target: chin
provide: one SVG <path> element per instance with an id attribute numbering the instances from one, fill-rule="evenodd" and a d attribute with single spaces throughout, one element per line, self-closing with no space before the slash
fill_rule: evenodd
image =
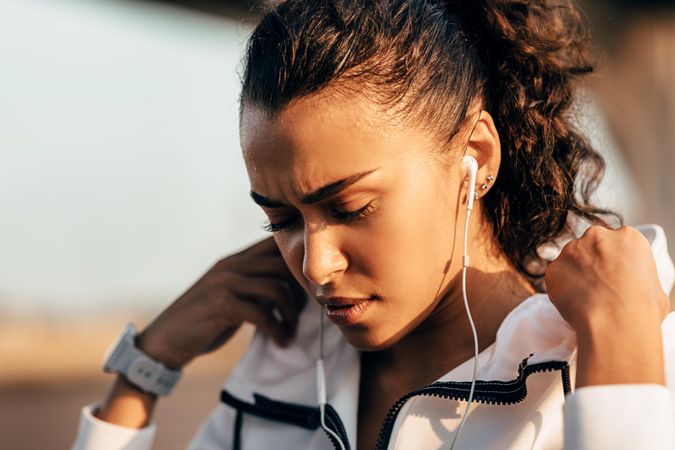
<path id="1" fill-rule="evenodd" d="M 342 333 L 351 346 L 360 351 L 365 352 L 374 352 L 384 350 L 394 345 L 400 338 L 399 336 L 380 332 L 364 327 L 355 328 L 345 327 L 339 327 Z"/>

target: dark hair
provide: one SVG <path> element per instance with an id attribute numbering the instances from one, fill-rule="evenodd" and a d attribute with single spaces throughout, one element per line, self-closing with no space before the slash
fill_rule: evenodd
<path id="1" fill-rule="evenodd" d="M 590 198 L 604 172 L 604 160 L 575 127 L 569 115 L 575 92 L 573 82 L 582 75 L 594 71 L 589 54 L 589 36 L 579 15 L 569 0 L 554 4 L 545 0 L 287 0 L 268 8 L 248 41 L 240 102 L 259 106 L 274 114 L 296 99 L 330 87 L 369 96 L 405 120 L 411 120 L 449 142 L 459 133 L 471 106 L 478 99 L 494 119 L 502 145 L 502 162 L 494 185 L 482 200 L 485 212 L 500 245 L 516 268 L 531 279 L 541 278 L 543 271 L 532 271 L 529 263 L 543 263 L 537 251 L 540 245 L 573 230 L 570 219 L 576 217 L 609 227 L 602 215 L 613 215 L 622 223 L 621 215 L 591 205 Z"/>

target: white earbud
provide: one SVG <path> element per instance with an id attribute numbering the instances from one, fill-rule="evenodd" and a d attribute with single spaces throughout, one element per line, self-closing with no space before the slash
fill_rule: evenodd
<path id="1" fill-rule="evenodd" d="M 474 199 L 475 183 L 478 167 L 476 159 L 471 156 L 464 156 L 462 162 L 468 173 L 469 181 L 468 179 L 467 208 L 464 229 L 463 243 L 462 278 L 462 291 L 465 308 L 473 336 L 474 346 L 474 359 L 472 379 L 467 404 L 465 410 L 450 447 L 450 450 L 454 449 L 458 438 L 461 433 L 467 417 L 473 398 L 477 375 L 478 343 L 478 338 L 475 326 L 470 310 L 467 295 L 466 281 L 467 275 L 467 269 L 469 265 L 468 244 L 469 222 Z"/>
<path id="2" fill-rule="evenodd" d="M 475 192 L 475 182 L 478 169 L 478 165 L 476 159 L 471 156 L 464 156 L 462 161 L 463 165 L 467 171 L 469 176 L 467 199 L 467 210 L 472 210 Z"/>

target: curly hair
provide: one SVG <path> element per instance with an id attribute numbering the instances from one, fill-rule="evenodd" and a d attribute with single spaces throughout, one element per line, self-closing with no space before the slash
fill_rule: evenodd
<path id="1" fill-rule="evenodd" d="M 267 7 L 247 43 L 239 111 L 248 102 L 275 114 L 293 100 L 329 88 L 368 96 L 401 120 L 406 120 L 430 131 L 446 144 L 458 135 L 472 105 L 477 101 L 493 116 L 502 146 L 502 162 L 493 187 L 483 199 L 483 210 L 504 253 L 521 273 L 533 281 L 543 277 L 543 270 L 532 271 L 531 267 L 546 267 L 538 251 L 539 246 L 573 230 L 572 217 L 609 227 L 606 216 L 612 216 L 623 224 L 620 214 L 592 205 L 590 197 L 604 174 L 605 162 L 576 127 L 571 116 L 576 80 L 593 71 L 588 30 L 571 1 L 523 0 L 287 0 Z"/>

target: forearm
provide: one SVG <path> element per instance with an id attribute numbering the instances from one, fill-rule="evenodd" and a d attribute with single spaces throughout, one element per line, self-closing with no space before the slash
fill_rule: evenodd
<path id="1" fill-rule="evenodd" d="M 577 331 L 578 350 L 576 376 L 576 387 L 609 384 L 636 384 L 651 383 L 665 385 L 661 323 L 657 318 L 635 316 L 626 320 L 617 320 L 616 318 L 602 317 L 589 321 L 584 327 Z"/>
<path id="2" fill-rule="evenodd" d="M 142 428 L 148 425 L 150 422 L 157 398 L 154 395 L 143 392 L 139 389 L 131 384 L 123 376 L 118 376 L 105 402 L 95 415 L 99 419 L 122 426 L 134 428 Z"/>

